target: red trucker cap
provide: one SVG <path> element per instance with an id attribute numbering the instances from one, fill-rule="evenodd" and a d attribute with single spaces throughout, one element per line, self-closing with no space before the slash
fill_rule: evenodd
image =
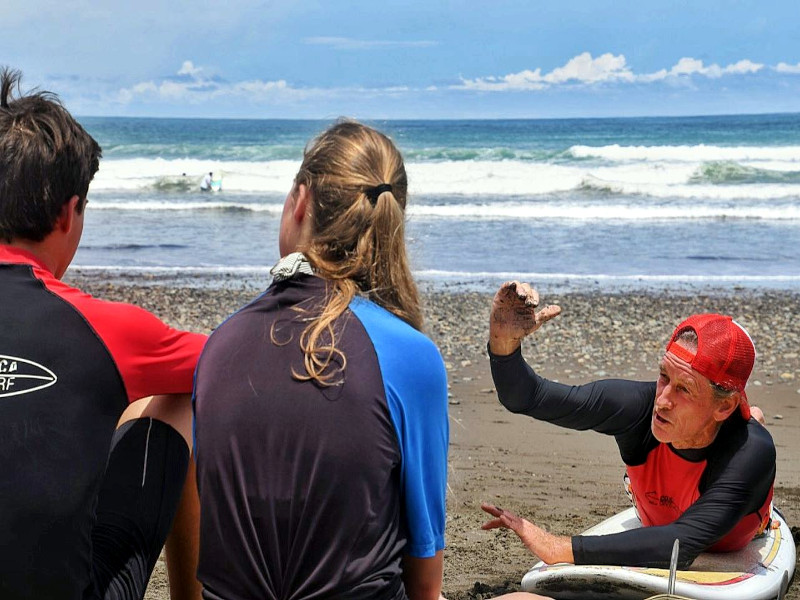
<path id="1" fill-rule="evenodd" d="M 745 419 L 750 419 L 750 410 L 745 391 L 745 387 L 755 361 L 755 349 L 751 338 L 745 329 L 729 316 L 714 314 L 698 314 L 690 317 L 676 327 L 667 346 L 666 351 L 689 363 L 692 368 L 716 384 L 725 388 L 741 392 L 742 400 L 739 407 L 742 415 Z M 692 330 L 697 334 L 698 342 L 697 349 L 695 353 L 675 343 L 678 335 L 687 330 Z"/>

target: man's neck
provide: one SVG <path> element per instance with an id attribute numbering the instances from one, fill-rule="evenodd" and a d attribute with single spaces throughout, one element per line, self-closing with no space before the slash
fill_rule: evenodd
<path id="1" fill-rule="evenodd" d="M 49 237 L 40 242 L 17 238 L 5 243 L 6 245 L 23 250 L 31 254 L 39 260 L 45 268 L 53 274 L 59 280 L 65 271 L 68 264 L 64 265 L 61 259 L 61 255 L 58 251 L 55 244 L 48 242 Z"/>

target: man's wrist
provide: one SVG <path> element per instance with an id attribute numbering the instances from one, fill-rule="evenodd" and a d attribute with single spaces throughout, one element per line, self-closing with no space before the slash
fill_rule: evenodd
<path id="1" fill-rule="evenodd" d="M 572 543 L 572 538 L 568 536 L 560 536 L 559 539 L 558 562 L 574 564 L 575 561 Z"/>
<path id="2" fill-rule="evenodd" d="M 512 354 L 520 348 L 521 344 L 521 340 L 496 337 L 490 335 L 489 344 L 489 349 L 492 354 L 498 356 L 507 356 Z"/>

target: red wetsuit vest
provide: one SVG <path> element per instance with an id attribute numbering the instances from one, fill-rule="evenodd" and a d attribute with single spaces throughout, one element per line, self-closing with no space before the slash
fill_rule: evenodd
<path id="1" fill-rule="evenodd" d="M 640 519 L 645 527 L 670 524 L 683 514 L 701 495 L 699 488 L 701 479 L 707 466 L 707 460 L 693 462 L 680 456 L 666 444 L 661 443 L 650 452 L 644 465 L 627 466 L 627 472 L 630 479 L 634 502 Z M 751 513 L 742 518 L 733 530 L 709 548 L 710 551 L 731 551 L 741 549 L 756 535 L 764 531 L 770 521 L 770 509 L 773 493 L 771 488 L 761 508 L 757 513 Z"/>

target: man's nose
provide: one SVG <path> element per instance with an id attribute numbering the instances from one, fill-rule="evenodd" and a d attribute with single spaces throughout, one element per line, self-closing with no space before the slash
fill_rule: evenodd
<path id="1" fill-rule="evenodd" d="M 665 410 L 669 410 L 673 407 L 672 398 L 672 389 L 670 385 L 666 385 L 661 391 L 661 393 L 657 395 L 655 403 L 657 408 Z"/>

